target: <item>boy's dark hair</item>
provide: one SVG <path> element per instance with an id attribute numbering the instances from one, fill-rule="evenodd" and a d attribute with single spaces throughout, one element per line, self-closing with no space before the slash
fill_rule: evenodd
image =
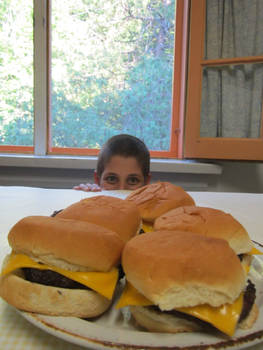
<path id="1" fill-rule="evenodd" d="M 103 145 L 98 157 L 97 168 L 97 174 L 99 178 L 100 178 L 107 164 L 110 160 L 112 156 L 134 157 L 137 161 L 141 168 L 145 180 L 149 174 L 150 168 L 150 155 L 149 151 L 143 141 L 136 137 L 131 135 L 125 134 L 120 134 L 112 137 Z"/>

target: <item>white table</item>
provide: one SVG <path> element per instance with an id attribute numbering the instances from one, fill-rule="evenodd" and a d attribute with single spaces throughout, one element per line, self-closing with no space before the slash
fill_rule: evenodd
<path id="1" fill-rule="evenodd" d="M 7 234 L 11 227 L 21 218 L 30 215 L 51 215 L 53 211 L 61 209 L 81 199 L 95 195 L 93 193 L 71 190 L 34 188 L 26 187 L 8 187 L 0 186 L 0 263 L 2 263 L 3 256 L 10 251 L 7 240 Z M 7 350 L 47 350 L 51 349 L 76 350 L 82 348 L 78 346 L 55 337 L 45 332 L 34 326 L 26 320 L 10 306 L 0 299 L 0 349 Z M 199 206 L 208 206 L 224 210 L 229 212 L 244 225 L 252 239 L 263 244 L 263 194 L 229 193 L 193 192 L 189 192 Z M 263 344 L 258 344 L 246 349 L 257 350 L 263 349 Z M 115 192 L 118 196 L 122 197 L 124 193 Z M 97 195 L 106 193 L 94 193 Z M 108 190 L 107 194 L 111 194 Z"/>

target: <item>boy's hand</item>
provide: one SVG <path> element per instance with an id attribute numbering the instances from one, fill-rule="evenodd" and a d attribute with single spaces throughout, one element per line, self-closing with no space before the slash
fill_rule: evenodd
<path id="1" fill-rule="evenodd" d="M 97 192 L 101 191 L 100 185 L 99 187 L 97 184 L 91 184 L 87 183 L 85 184 L 81 184 L 77 186 L 74 186 L 73 189 L 78 190 L 80 190 L 88 192 Z"/>

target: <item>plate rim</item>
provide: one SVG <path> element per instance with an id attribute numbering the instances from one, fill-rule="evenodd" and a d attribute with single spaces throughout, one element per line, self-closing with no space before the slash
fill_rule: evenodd
<path id="1" fill-rule="evenodd" d="M 24 312 L 20 310 L 16 309 L 23 317 L 36 326 L 45 331 L 59 338 L 78 345 L 95 350 L 106 350 L 111 349 L 121 350 L 125 349 L 132 350 L 144 349 L 151 350 L 167 350 L 207 350 L 212 348 L 217 349 L 229 349 L 234 350 L 243 349 L 263 342 L 263 325 L 260 329 L 253 332 L 253 328 L 246 331 L 240 331 L 238 332 L 244 335 L 238 335 L 231 338 L 221 338 L 213 337 L 215 341 L 208 344 L 204 341 L 194 344 L 189 343 L 184 345 L 176 344 L 176 338 L 188 337 L 194 334 L 200 334 L 204 336 L 202 332 L 170 334 L 162 333 L 156 333 L 131 329 L 121 329 L 121 333 L 129 331 L 132 334 L 146 334 L 152 337 L 158 336 L 169 339 L 165 337 L 175 338 L 175 344 L 172 346 L 163 344 L 161 347 L 150 344 L 144 344 L 140 345 L 131 343 L 126 344 L 120 341 L 114 341 L 111 339 L 98 339 L 90 334 L 86 336 L 82 334 L 78 334 L 68 327 L 64 328 L 59 326 L 60 322 L 64 320 L 84 323 L 88 326 L 97 327 L 102 330 L 109 330 L 109 328 L 99 324 L 97 326 L 96 321 L 88 321 L 79 319 L 72 317 L 66 317 L 50 316 Z M 255 245 L 261 250 L 263 251 L 263 244 L 252 240 Z M 205 337 L 209 338 L 210 334 L 205 334 Z M 263 313 L 263 306 L 261 306 L 262 310 Z"/>

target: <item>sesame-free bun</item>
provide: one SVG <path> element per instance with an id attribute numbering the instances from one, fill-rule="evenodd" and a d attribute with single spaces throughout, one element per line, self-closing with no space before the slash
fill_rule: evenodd
<path id="1" fill-rule="evenodd" d="M 8 236 L 9 243 L 12 249 L 12 253 L 25 255 L 39 263 L 43 263 L 51 267 L 55 267 L 74 272 L 83 272 L 87 271 L 107 272 L 119 265 L 124 243 L 117 233 L 95 224 L 77 220 L 57 218 L 46 216 L 28 216 L 17 222 L 11 229 Z M 1 276 L 0 281 L 0 296 L 10 304 L 22 310 L 50 315 L 84 317 L 95 317 L 103 313 L 110 306 L 111 301 L 93 290 L 82 286 L 64 288 L 65 284 L 61 283 L 64 277 L 58 273 L 57 281 L 46 283 L 45 270 L 38 279 L 27 280 L 23 266 Z M 3 268 L 11 257 L 7 256 L 4 262 Z M 40 274 L 36 270 L 34 273 Z"/>
<path id="2" fill-rule="evenodd" d="M 68 219 L 56 218 L 45 216 L 28 216 L 17 222 L 11 229 L 8 236 L 8 241 L 14 252 L 25 254 L 32 258 L 48 265 L 52 265 L 73 271 L 102 271 L 106 272 L 110 270 L 119 263 L 122 250 L 124 244 L 117 233 L 95 224 L 76 220 Z"/>
<path id="3" fill-rule="evenodd" d="M 136 321 L 138 325 L 140 325 L 148 330 L 152 332 L 174 333 L 187 332 L 192 332 L 202 330 L 202 327 L 196 322 L 187 318 L 177 317 L 171 314 L 162 312 L 157 309 L 147 307 L 137 306 L 130 306 L 130 310 L 132 315 Z"/>
<path id="4" fill-rule="evenodd" d="M 182 206 L 191 205 L 195 205 L 194 199 L 185 191 L 182 187 L 174 185 L 168 182 L 158 182 L 146 185 L 133 191 L 126 197 L 126 201 L 130 201 L 135 203 L 139 209 L 142 219 L 147 222 L 153 223 L 156 218 L 161 215 L 174 208 Z"/>
<path id="5" fill-rule="evenodd" d="M 173 310 L 174 308 L 185 307 L 189 307 L 202 304 L 208 304 L 215 307 L 227 303 L 233 303 L 240 294 L 244 287 L 246 279 L 244 270 L 239 259 L 233 250 L 225 240 L 207 237 L 189 232 L 163 231 L 154 231 L 148 234 L 143 234 L 134 238 L 128 242 L 124 248 L 122 256 L 122 264 L 127 280 L 142 294 L 156 305 L 163 311 Z"/>
<path id="6" fill-rule="evenodd" d="M 25 280 L 22 270 L 20 269 L 5 275 L 0 278 L 0 296 L 7 302 L 17 308 L 24 311 L 44 314 L 48 315 L 81 317 L 85 318 L 98 316 L 108 309 L 111 303 L 108 299 L 92 290 L 86 289 L 72 289 L 49 286 L 32 282 Z M 7 256 L 5 260 L 9 260 Z"/>
<path id="7" fill-rule="evenodd" d="M 180 317 L 178 313 L 168 313 L 162 312 L 156 308 L 145 307 L 141 306 L 130 306 L 130 310 L 132 315 L 138 324 L 142 326 L 148 330 L 154 332 L 176 333 L 185 332 L 190 332 L 201 331 L 204 329 L 202 323 L 198 322 L 193 318 L 188 318 Z M 247 317 L 242 321 L 238 324 L 238 328 L 243 329 L 250 329 L 258 318 L 259 312 L 258 306 L 254 303 Z M 206 327 L 207 330 L 207 324 Z"/>
<path id="8" fill-rule="evenodd" d="M 116 197 L 103 195 L 98 195 L 93 197 L 84 199 L 69 206 L 57 214 L 56 218 L 72 219 L 90 222 L 107 228 L 118 233 L 121 238 L 124 242 L 128 241 L 132 237 L 139 233 L 141 225 L 141 220 L 140 213 L 135 204 Z"/>
<path id="9" fill-rule="evenodd" d="M 248 233 L 241 223 L 236 220 L 232 215 L 221 210 L 207 207 L 193 206 L 186 206 L 174 209 L 173 209 L 157 218 L 154 223 L 154 230 L 169 230 L 188 231 L 204 235 L 210 237 L 221 238 L 227 240 L 232 249 L 238 254 L 248 253 L 252 248 L 253 245 Z"/>

